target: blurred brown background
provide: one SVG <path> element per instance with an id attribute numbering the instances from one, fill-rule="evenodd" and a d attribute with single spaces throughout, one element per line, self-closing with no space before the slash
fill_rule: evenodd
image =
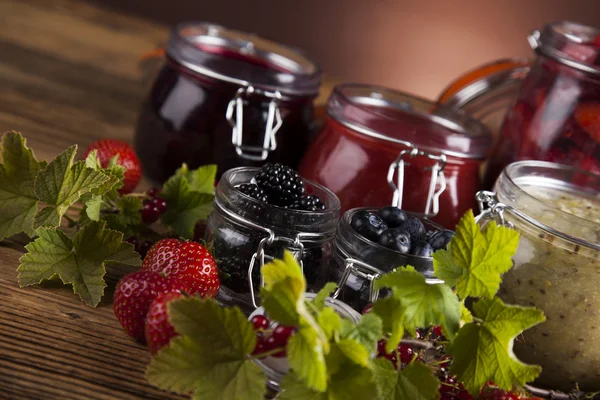
<path id="1" fill-rule="evenodd" d="M 448 82 L 467 70 L 485 62 L 508 56 L 531 56 L 526 37 L 531 30 L 551 21 L 565 19 L 600 26 L 600 0 L 360 0 L 104 0 L 92 1 L 170 25 L 182 20 L 204 20 L 255 33 L 271 39 L 303 48 L 319 61 L 329 76 L 345 80 L 381 84 L 433 98 L 437 96 Z"/>

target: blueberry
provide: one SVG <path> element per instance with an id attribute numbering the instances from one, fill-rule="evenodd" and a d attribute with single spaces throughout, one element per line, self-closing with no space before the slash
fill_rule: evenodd
<path id="1" fill-rule="evenodd" d="M 378 214 L 381 219 L 387 224 L 389 228 L 396 228 L 403 224 L 409 217 L 405 212 L 396 207 L 392 206 L 387 206 L 389 207 L 384 207 L 379 210 Z"/>
<path id="2" fill-rule="evenodd" d="M 411 254 L 415 255 L 416 256 L 427 257 L 431 257 L 434 251 L 430 244 L 425 241 L 420 241 L 416 243 L 415 244 L 411 250 Z"/>
<path id="3" fill-rule="evenodd" d="M 427 241 L 430 244 L 434 251 L 441 249 L 445 249 L 447 245 L 455 234 L 453 231 L 447 230 L 441 230 L 443 231 L 438 231 L 432 234 Z"/>
<path id="4" fill-rule="evenodd" d="M 365 210 L 363 210 L 356 213 L 352 218 L 351 223 L 351 227 L 357 232 L 366 238 L 372 241 L 377 242 L 380 234 L 387 229 L 387 225 L 376 215 Z"/>
<path id="5" fill-rule="evenodd" d="M 397 229 L 386 229 L 379 237 L 378 243 L 383 246 L 403 253 L 408 253 L 410 249 L 411 242 L 409 233 L 405 231 Z"/>
<path id="6" fill-rule="evenodd" d="M 423 240 L 426 234 L 426 231 L 424 226 L 420 220 L 416 218 L 412 218 L 408 217 L 410 218 L 402 224 L 399 229 L 405 230 L 409 233 L 411 241 L 414 243 Z"/>

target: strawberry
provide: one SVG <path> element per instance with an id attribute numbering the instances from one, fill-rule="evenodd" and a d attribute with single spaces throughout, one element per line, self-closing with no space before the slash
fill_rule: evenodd
<path id="1" fill-rule="evenodd" d="M 220 287 L 220 283 L 217 266 L 215 260 L 206 248 L 198 243 L 190 241 L 183 241 L 175 239 L 164 239 L 157 242 L 148 252 L 143 262 L 143 269 L 161 273 L 167 276 L 173 277 L 182 282 L 185 292 L 189 294 L 198 294 L 203 297 L 207 297 L 214 298 Z"/>
<path id="2" fill-rule="evenodd" d="M 124 185 L 119 190 L 120 194 L 125 194 L 133 192 L 140 181 L 142 173 L 140 163 L 134 151 L 130 145 L 123 141 L 112 139 L 102 139 L 92 143 L 85 151 L 84 158 L 93 150 L 97 150 L 97 156 L 103 168 L 107 167 L 111 158 L 118 154 L 117 163 L 125 168 Z"/>
<path id="3" fill-rule="evenodd" d="M 577 106 L 574 115 L 577 122 L 595 141 L 600 142 L 600 103 L 584 103 Z"/>
<path id="4" fill-rule="evenodd" d="M 155 298 L 151 304 L 146 318 L 145 329 L 145 334 L 146 342 L 152 354 L 155 354 L 160 349 L 168 344 L 172 338 L 177 335 L 174 328 L 168 321 L 167 304 L 172 300 L 183 297 L 183 294 L 175 292 L 170 292 L 168 293 L 164 293 Z"/>
<path id="5" fill-rule="evenodd" d="M 117 284 L 114 295 L 113 304 L 114 313 L 125 330 L 129 335 L 141 343 L 145 343 L 145 319 L 151 303 L 158 295 L 169 292 L 176 292 L 182 290 L 182 284 L 172 277 L 168 277 L 155 272 L 145 270 L 141 270 L 125 275 Z"/>

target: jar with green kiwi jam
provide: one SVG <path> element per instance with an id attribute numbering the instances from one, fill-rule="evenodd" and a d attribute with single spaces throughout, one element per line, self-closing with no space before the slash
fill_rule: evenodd
<path id="1" fill-rule="evenodd" d="M 527 363 L 542 365 L 543 370 L 535 385 L 543 388 L 568 392 L 577 386 L 585 392 L 600 391 L 600 176 L 560 164 L 536 161 L 522 161 L 508 165 L 496 182 L 493 192 L 481 192 L 477 194 L 482 212 L 478 221 L 483 225 L 493 219 L 520 231 L 520 242 L 513 260 L 515 265 L 503 277 L 499 295 L 506 303 L 537 307 L 545 312 L 546 321 L 526 331 L 514 341 L 514 352 L 519 359 Z"/>

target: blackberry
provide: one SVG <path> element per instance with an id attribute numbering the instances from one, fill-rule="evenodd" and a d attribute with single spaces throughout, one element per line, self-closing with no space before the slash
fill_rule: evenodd
<path id="1" fill-rule="evenodd" d="M 256 182 L 259 187 L 264 190 L 268 198 L 268 203 L 279 206 L 290 206 L 304 195 L 305 191 L 305 187 L 301 178 L 297 172 L 291 168 L 280 164 L 265 164 L 259 171 L 255 177 Z"/>
<path id="2" fill-rule="evenodd" d="M 297 200 L 289 207 L 290 209 L 310 211 L 314 211 L 325 210 L 325 206 L 317 196 L 313 195 L 307 195 Z"/>
<path id="3" fill-rule="evenodd" d="M 242 184 L 238 186 L 237 185 L 237 189 L 248 196 L 263 202 L 267 202 L 268 198 L 264 190 L 254 184 Z"/>

